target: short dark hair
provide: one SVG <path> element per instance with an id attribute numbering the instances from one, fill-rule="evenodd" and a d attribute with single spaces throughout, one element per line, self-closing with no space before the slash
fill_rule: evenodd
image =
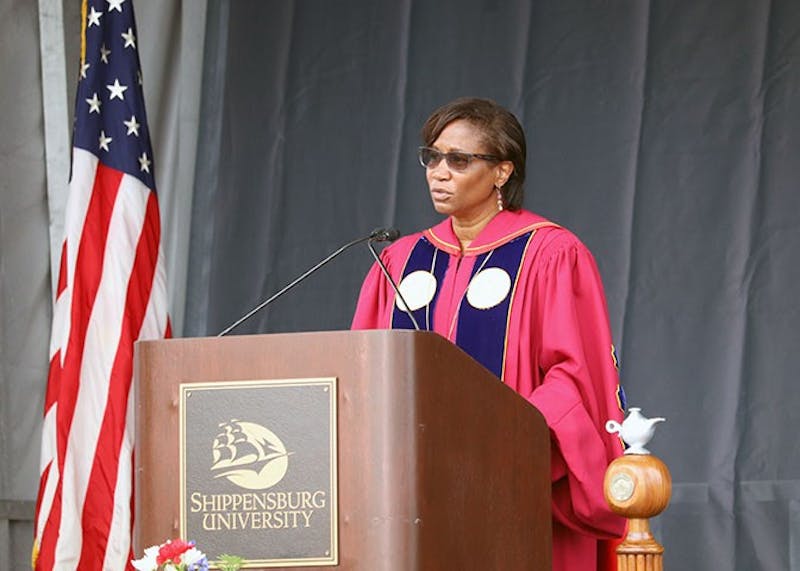
<path id="1" fill-rule="evenodd" d="M 516 117 L 506 109 L 491 100 L 471 97 L 463 97 L 450 102 L 436 109 L 423 125 L 421 132 L 422 141 L 425 146 L 431 146 L 438 138 L 447 125 L 457 120 L 466 120 L 483 132 L 482 144 L 486 147 L 486 153 L 498 156 L 503 160 L 511 161 L 514 167 L 512 174 L 501 189 L 506 209 L 514 211 L 521 208 L 523 200 L 523 185 L 525 176 L 526 144 L 524 132 Z"/>

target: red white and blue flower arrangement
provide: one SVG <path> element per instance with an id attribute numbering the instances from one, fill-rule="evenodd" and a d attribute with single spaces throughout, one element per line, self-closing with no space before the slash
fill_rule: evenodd
<path id="1" fill-rule="evenodd" d="M 172 539 L 162 544 L 146 548 L 142 558 L 132 561 L 133 567 L 139 571 L 209 571 L 209 562 L 207 556 L 195 547 L 195 542 L 178 539 Z M 228 555 L 221 555 L 215 565 L 223 571 L 238 571 L 241 567 L 243 561 L 240 557 Z"/>

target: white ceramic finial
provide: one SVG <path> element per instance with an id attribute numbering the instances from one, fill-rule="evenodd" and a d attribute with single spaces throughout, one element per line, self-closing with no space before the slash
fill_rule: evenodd
<path id="1" fill-rule="evenodd" d="M 654 434 L 655 430 L 655 425 L 660 422 L 664 422 L 666 419 L 662 417 L 649 419 L 641 415 L 640 408 L 630 407 L 628 416 L 621 424 L 613 420 L 608 420 L 605 426 L 608 433 L 618 433 L 628 446 L 624 453 L 646 455 L 651 454 L 644 446 L 650 441 Z"/>

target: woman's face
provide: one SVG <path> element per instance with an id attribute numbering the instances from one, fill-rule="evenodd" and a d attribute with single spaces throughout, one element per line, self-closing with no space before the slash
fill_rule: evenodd
<path id="1" fill-rule="evenodd" d="M 481 218 L 497 212 L 497 195 L 494 189 L 503 185 L 511 174 L 514 165 L 509 161 L 493 162 L 474 158 L 463 171 L 452 170 L 443 158 L 436 166 L 426 168 L 426 176 L 435 210 L 439 213 L 461 219 L 468 220 Z M 483 135 L 481 130 L 465 120 L 457 120 L 448 124 L 431 146 L 442 153 L 457 152 L 477 154 L 492 154 L 482 145 Z"/>

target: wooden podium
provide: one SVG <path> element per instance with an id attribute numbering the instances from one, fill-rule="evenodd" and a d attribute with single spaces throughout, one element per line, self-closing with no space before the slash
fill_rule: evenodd
<path id="1" fill-rule="evenodd" d="M 424 569 L 543 570 L 551 568 L 550 438 L 542 414 L 459 349 L 435 333 L 403 331 L 346 331 L 163 340 L 137 343 L 135 360 L 136 420 L 134 550 L 139 557 L 145 547 L 179 536 L 178 396 L 181 383 L 326 377 L 337 378 L 338 458 L 338 568 L 363 571 Z M 220 553 L 206 553 L 212 560 Z M 332 566 L 306 567 L 326 570 Z"/>

